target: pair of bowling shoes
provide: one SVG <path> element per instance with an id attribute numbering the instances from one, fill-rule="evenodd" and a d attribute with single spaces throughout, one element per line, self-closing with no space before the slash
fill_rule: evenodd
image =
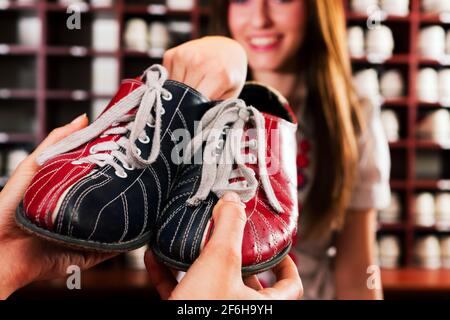
<path id="1" fill-rule="evenodd" d="M 186 271 L 199 255 L 213 231 L 212 211 L 219 198 L 228 191 L 237 192 L 246 208 L 247 220 L 242 249 L 244 274 L 254 274 L 272 268 L 289 252 L 292 238 L 296 232 L 298 216 L 295 135 L 297 123 L 284 98 L 273 90 L 255 83 L 247 83 L 239 98 L 222 101 L 210 101 L 195 90 L 181 83 L 167 79 L 167 72 L 161 65 L 152 65 L 140 78 L 124 80 L 115 96 L 100 116 L 89 126 L 71 135 L 44 151 L 37 160 L 42 167 L 33 179 L 16 214 L 16 220 L 19 226 L 35 235 L 77 249 L 107 252 L 121 252 L 133 250 L 149 243 L 155 254 L 168 266 Z"/>

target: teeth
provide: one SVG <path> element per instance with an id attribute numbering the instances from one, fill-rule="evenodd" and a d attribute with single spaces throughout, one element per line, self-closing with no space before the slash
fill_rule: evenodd
<path id="1" fill-rule="evenodd" d="M 250 39 L 250 43 L 253 45 L 258 46 L 266 46 L 274 44 L 277 40 L 277 38 L 275 37 L 255 37 Z"/>

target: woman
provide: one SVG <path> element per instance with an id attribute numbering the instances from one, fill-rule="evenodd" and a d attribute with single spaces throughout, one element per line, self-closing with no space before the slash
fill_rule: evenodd
<path id="1" fill-rule="evenodd" d="M 298 160 L 300 201 L 303 206 L 299 228 L 300 232 L 292 253 L 296 259 L 303 284 L 305 299 L 382 299 L 381 284 L 380 275 L 369 273 L 376 269 L 374 255 L 376 210 L 386 207 L 390 200 L 389 175 L 390 169 L 389 150 L 379 117 L 379 107 L 363 97 L 357 97 L 352 84 L 350 59 L 347 50 L 343 0 L 213 0 L 211 9 L 214 34 L 226 37 L 208 37 L 187 43 L 168 51 L 164 58 L 164 64 L 170 71 L 172 78 L 196 88 L 214 99 L 236 96 L 242 86 L 241 79 L 248 59 L 250 78 L 277 89 L 289 99 L 299 119 L 300 126 L 298 142 L 301 155 Z M 239 43 L 245 52 L 245 56 L 240 48 L 230 37 Z"/>

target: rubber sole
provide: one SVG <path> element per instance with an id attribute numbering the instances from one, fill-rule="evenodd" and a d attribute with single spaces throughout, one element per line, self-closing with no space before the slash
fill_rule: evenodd
<path id="1" fill-rule="evenodd" d="M 15 217 L 17 225 L 26 232 L 38 237 L 54 243 L 60 245 L 74 249 L 88 251 L 107 253 L 119 253 L 131 251 L 139 248 L 149 243 L 151 236 L 151 232 L 144 233 L 143 235 L 133 240 L 125 242 L 111 244 L 78 239 L 72 237 L 61 235 L 35 225 L 25 216 L 22 203 L 21 203 L 16 212 L 16 216 Z"/>
<path id="2" fill-rule="evenodd" d="M 280 263 L 290 251 L 292 243 L 289 244 L 282 252 L 275 256 L 271 259 L 255 265 L 243 267 L 241 270 L 243 275 L 247 276 L 261 273 L 265 271 L 273 269 L 276 265 Z M 180 271 L 186 272 L 192 264 L 189 264 L 177 261 L 170 258 L 161 253 L 161 251 L 156 247 L 152 245 L 152 250 L 156 257 L 164 264 L 170 268 Z"/>

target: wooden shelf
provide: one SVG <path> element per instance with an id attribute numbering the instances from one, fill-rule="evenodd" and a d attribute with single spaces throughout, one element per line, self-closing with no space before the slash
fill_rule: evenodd
<path id="1" fill-rule="evenodd" d="M 396 22 L 400 22 L 409 23 L 411 19 L 410 15 L 406 16 L 386 15 L 386 17 L 382 17 L 381 22 L 383 23 Z M 367 14 L 355 13 L 351 12 L 347 12 L 347 21 L 352 22 L 359 22 L 364 23 L 368 21 L 369 17 Z"/>
<path id="2" fill-rule="evenodd" d="M 79 11 L 84 12 L 113 12 L 116 10 L 115 7 L 111 6 L 94 6 L 90 5 L 87 3 L 82 3 L 80 4 L 74 4 L 79 6 L 81 10 Z M 54 11 L 58 12 L 58 11 L 66 13 L 68 6 L 57 3 L 46 3 L 45 7 L 47 11 Z"/>
<path id="3" fill-rule="evenodd" d="M 5 11 L 10 11 L 29 10 L 36 10 L 38 9 L 38 5 L 34 4 L 19 4 L 14 2 L 10 2 L 10 3 L 3 6 L 0 6 L 0 12 Z"/>
<path id="4" fill-rule="evenodd" d="M 414 187 L 417 189 L 425 189 L 437 191 L 450 191 L 450 180 L 446 180 L 442 179 L 444 180 L 417 180 L 413 181 Z"/>
<path id="5" fill-rule="evenodd" d="M 36 139 L 34 135 L 30 134 L 24 134 L 4 133 L 0 132 L 0 146 L 1 144 L 22 143 L 35 143 Z"/>
<path id="6" fill-rule="evenodd" d="M 85 47 L 81 46 L 72 46 L 68 47 L 64 46 L 50 46 L 45 49 L 47 55 L 52 56 L 70 56 L 75 57 L 98 56 L 113 56 L 113 57 L 118 55 L 118 51 L 100 51 Z"/>
<path id="7" fill-rule="evenodd" d="M 414 143 L 416 148 L 418 149 L 422 149 L 441 150 L 450 150 L 450 142 L 448 145 L 444 145 L 437 143 L 433 141 L 420 140 L 416 140 Z"/>
<path id="8" fill-rule="evenodd" d="M 26 46 L 11 44 L 0 44 L 0 56 L 5 55 L 11 55 L 9 56 L 16 55 L 35 55 L 39 52 L 38 51 L 39 48 L 34 47 Z"/>
<path id="9" fill-rule="evenodd" d="M 378 226 L 377 224 L 378 231 L 381 231 L 386 232 L 384 231 L 391 232 L 404 232 L 407 226 L 406 224 L 402 222 L 397 222 L 399 223 L 378 223 Z"/>
<path id="10" fill-rule="evenodd" d="M 406 65 L 410 62 L 411 56 L 408 54 L 397 54 L 386 60 L 382 61 L 371 61 L 369 57 L 355 58 L 356 57 L 351 58 L 352 63 L 357 64 L 382 65 L 380 64 L 393 65 Z"/>
<path id="11" fill-rule="evenodd" d="M 425 270 L 410 268 L 406 269 L 394 270 L 382 270 L 382 277 L 383 287 L 385 291 L 429 291 L 435 292 L 438 291 L 450 293 L 450 270 Z"/>
<path id="12" fill-rule="evenodd" d="M 72 100 L 81 101 L 93 99 L 111 99 L 112 95 L 95 94 L 91 92 L 84 90 L 47 90 L 46 93 L 46 98 L 50 100 Z"/>
<path id="13" fill-rule="evenodd" d="M 0 88 L 0 100 L 5 99 L 32 99 L 36 98 L 37 94 L 38 93 L 34 90 L 24 89 L 16 89 Z"/>

